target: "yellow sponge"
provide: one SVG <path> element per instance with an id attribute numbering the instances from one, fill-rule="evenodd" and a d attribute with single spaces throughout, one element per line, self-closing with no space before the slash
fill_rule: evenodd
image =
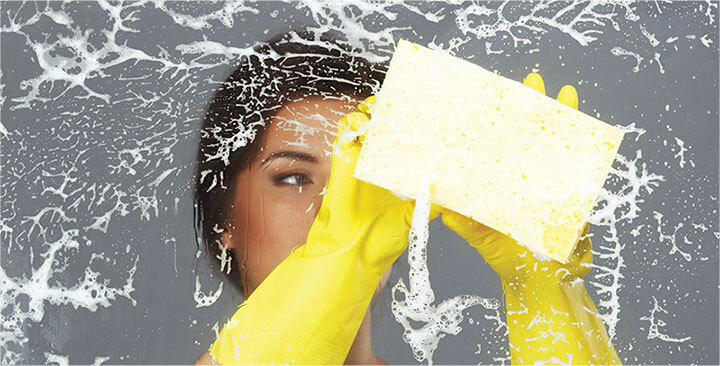
<path id="1" fill-rule="evenodd" d="M 604 183 L 624 135 L 622 130 L 582 113 L 517 82 L 498 75 L 462 59 L 400 39 L 391 61 L 389 70 L 377 98 L 354 173 L 354 177 L 415 199 L 418 189 L 428 175 L 436 177 L 430 187 L 430 202 L 458 212 L 509 236 L 533 251 L 564 263 L 568 260 Z"/>

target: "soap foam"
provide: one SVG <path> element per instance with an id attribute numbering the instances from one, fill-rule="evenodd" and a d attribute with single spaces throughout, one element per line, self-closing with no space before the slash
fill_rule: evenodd
<path id="1" fill-rule="evenodd" d="M 395 319 L 404 327 L 403 340 L 411 346 L 416 361 L 428 360 L 428 364 L 433 365 L 432 356 L 437 347 L 440 340 L 448 334 L 458 335 L 462 330 L 460 324 L 463 319 L 462 311 L 475 305 L 480 305 L 489 310 L 497 310 L 500 305 L 498 300 L 494 298 L 486 298 L 475 295 L 458 295 L 452 298 L 443 300 L 439 305 L 435 305 L 435 295 L 430 283 L 429 272 L 427 264 L 427 246 L 429 238 L 430 194 L 430 182 L 433 177 L 427 177 L 424 184 L 420 184 L 415 203 L 411 226 L 409 233 L 408 260 L 410 267 L 408 275 L 408 287 L 401 277 L 391 290 L 393 299 L 391 309 Z M 410 324 L 410 320 L 425 323 L 417 330 Z M 403 298 L 398 298 L 401 293 Z"/>
<path id="2" fill-rule="evenodd" d="M 17 39 L 18 50 L 35 72 L 12 78 L 9 71 L 1 70 L 0 102 L 5 108 L 0 130 L 3 150 L 2 215 L 0 222 L 4 256 L 0 274 L 0 309 L 6 317 L 0 335 L 0 364 L 47 363 L 56 356 L 43 339 L 36 339 L 25 330 L 47 326 L 46 309 L 53 305 L 71 310 L 132 306 L 118 297 L 132 299 L 134 275 L 139 257 L 125 248 L 117 253 L 117 267 L 102 273 L 73 272 L 59 256 L 68 253 L 75 257 L 108 250 L 109 240 L 86 240 L 85 236 L 113 237 L 122 221 L 136 219 L 141 229 L 176 230 L 164 220 L 188 197 L 187 164 L 179 150 L 195 149 L 196 124 L 192 122 L 206 99 L 235 60 L 252 53 L 252 47 L 222 37 L 233 27 L 249 27 L 255 19 L 267 20 L 260 8 L 270 3 L 199 3 L 192 15 L 182 10 L 189 2 L 84 2 L 108 26 L 89 30 L 76 3 L 3 2 L 2 37 L 9 45 Z M 600 194 L 598 208 L 589 220 L 595 233 L 593 272 L 586 278 L 604 321 L 620 352 L 644 357 L 624 360 L 629 363 L 645 363 L 664 358 L 668 349 L 688 355 L 683 363 L 705 363 L 708 351 L 693 347 L 699 336 L 680 343 L 670 341 L 696 334 L 666 305 L 656 309 L 665 297 L 687 311 L 708 306 L 703 294 L 677 287 L 675 279 L 694 278 L 696 269 L 717 259 L 717 211 L 706 207 L 717 204 L 715 179 L 698 175 L 691 158 L 698 147 L 682 146 L 670 136 L 670 146 L 677 155 L 673 165 L 641 156 L 638 144 L 653 145 L 665 152 L 656 135 L 637 128 L 634 121 L 626 127 L 637 132 L 635 142 L 611 174 L 621 182 Z M 509 57 L 537 54 L 540 42 L 554 41 L 559 36 L 568 41 L 557 50 L 560 65 L 577 76 L 581 99 L 594 82 L 583 79 L 565 55 L 578 45 L 589 53 L 610 54 L 616 46 L 639 57 L 618 54 L 618 70 L 609 78 L 613 83 L 628 76 L 661 77 L 659 58 L 678 57 L 715 45 L 718 2 L 670 3 L 638 3 L 614 0 L 584 3 L 553 3 L 554 11 L 544 2 L 522 3 L 524 15 L 518 18 L 509 3 L 445 4 L 441 3 L 321 2 L 273 3 L 305 13 L 316 23 L 308 27 L 318 35 L 331 28 L 347 34 L 349 43 L 358 46 L 357 54 L 373 61 L 387 61 L 399 32 L 409 31 L 408 14 L 433 28 L 442 22 L 450 29 L 432 37 L 431 46 L 496 65 Z M 147 16 L 172 19 L 170 27 L 193 35 L 186 39 L 145 49 L 137 18 Z M 262 121 L 236 130 L 230 139 L 215 131 L 203 131 L 218 142 L 218 149 L 206 157 L 228 164 L 230 154 L 251 143 Z M 643 354 L 637 337 L 619 329 L 621 299 L 637 298 L 648 314 L 641 319 L 628 310 L 621 319 L 625 322 L 664 324 L 646 330 L 654 351 Z M 659 45 L 650 37 L 637 37 L 639 25 L 657 30 L 668 11 L 688 22 L 688 29 L 679 29 Z M 665 203 L 659 186 L 670 191 L 670 199 L 692 209 L 680 219 L 671 207 L 654 209 L 663 215 L 662 221 L 641 210 L 648 203 Z M 633 258 L 668 269 L 672 279 L 660 284 L 636 268 L 627 268 L 625 258 Z M 638 116 L 638 126 L 664 119 L 643 104 L 634 106 Z M 223 172 L 205 171 L 202 175 L 210 190 L 225 187 Z M 105 82 L 118 76 L 115 70 L 132 75 L 124 89 L 105 88 Z M 112 273 L 123 275 L 125 284 L 104 288 L 102 276 Z M 138 363 L 138 355 L 114 354 L 112 363 Z M 508 331 L 497 314 L 484 316 L 503 334 Z M 27 295 L 35 308 L 24 312 L 14 301 Z M 140 78 L 155 80 L 159 93 L 149 93 Z M 64 36 L 38 37 L 49 24 Z M 62 231 L 66 246 L 56 247 L 57 237 L 47 236 L 54 230 Z M 686 82 L 704 85 L 693 77 L 670 86 L 687 91 Z M 86 164 L 88 156 L 107 169 L 93 170 Z M 58 278 L 80 274 L 78 282 L 61 283 Z M 690 199 L 673 187 L 695 188 Z M 522 74 L 522 70 L 499 67 L 496 72 Z M 593 93 L 601 96 L 612 92 L 601 84 Z M 25 112 L 40 112 L 42 120 L 27 119 Z M 133 235 L 132 245 L 152 245 Z M 686 110 L 675 99 L 672 112 Z M 249 94 L 260 92 L 255 86 L 243 86 Z M 90 267 L 95 261 L 79 261 L 73 264 Z M 149 276 L 165 269 L 159 262 Z M 558 19 L 553 16 L 563 13 L 577 16 Z M 196 337 L 206 344 L 209 332 Z M 192 276 L 185 289 L 193 294 Z M 478 44 L 478 54 L 465 51 Z M 665 74 L 676 76 L 670 64 Z M 180 250 L 187 239 L 178 236 Z M 25 349 L 40 349 L 29 357 Z M 635 291 L 636 285 L 654 294 Z M 689 263 L 680 252 L 693 255 Z M 91 296 L 93 290 L 101 290 L 99 298 Z M 655 59 L 658 69 L 646 67 Z M 689 223 L 707 228 L 706 234 Z M 718 117 L 707 109 L 708 119 Z M 136 190 L 143 185 L 154 189 Z"/>

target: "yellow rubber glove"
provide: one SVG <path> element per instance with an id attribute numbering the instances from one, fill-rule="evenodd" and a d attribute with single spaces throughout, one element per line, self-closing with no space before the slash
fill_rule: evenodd
<path id="1" fill-rule="evenodd" d="M 530 251 L 520 245 L 512 238 L 448 209 L 441 209 L 444 224 L 459 234 L 482 255 L 485 260 L 498 274 L 501 279 L 505 302 L 512 364 L 533 364 L 537 362 L 580 364 L 621 364 L 601 319 L 595 315 L 599 312 L 586 290 L 582 278 L 590 272 L 592 260 L 590 237 L 583 238 L 578 244 L 568 263 L 538 260 Z M 560 102 L 577 109 L 577 93 L 571 85 L 565 85 L 557 96 Z M 531 73 L 524 79 L 524 84 L 544 94 L 544 83 L 539 74 Z M 587 223 L 582 236 L 588 235 Z"/>
<path id="2" fill-rule="evenodd" d="M 407 246 L 414 201 L 404 201 L 384 189 L 353 178 L 352 174 L 360 151 L 365 123 L 369 120 L 369 108 L 374 102 L 375 97 L 370 97 L 360 104 L 357 111 L 348 114 L 338 121 L 338 137 L 334 140 L 330 174 L 327 184 L 327 192 L 304 245 L 295 249 L 288 258 L 279 264 L 239 308 L 222 330 L 209 350 L 211 355 L 223 364 L 273 363 L 278 364 L 340 364 L 344 362 L 381 277 Z"/>

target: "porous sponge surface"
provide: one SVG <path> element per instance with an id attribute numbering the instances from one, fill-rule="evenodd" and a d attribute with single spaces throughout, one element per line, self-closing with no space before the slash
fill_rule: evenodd
<path id="1" fill-rule="evenodd" d="M 624 135 L 622 130 L 567 106 L 518 82 L 498 75 L 463 59 L 404 40 L 399 40 L 367 128 L 363 145 L 354 173 L 355 178 L 383 187 L 403 196 L 414 198 L 420 184 L 425 184 L 427 175 L 435 177 L 430 187 L 430 202 L 458 212 L 510 236 L 533 251 L 565 263 L 572 252 L 607 177 Z"/>

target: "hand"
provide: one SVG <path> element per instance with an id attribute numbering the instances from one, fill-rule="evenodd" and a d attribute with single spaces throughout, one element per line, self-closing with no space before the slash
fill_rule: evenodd
<path id="1" fill-rule="evenodd" d="M 582 237 L 566 265 L 553 260 L 540 261 L 527 249 L 521 246 L 512 238 L 445 208 L 442 213 L 443 222 L 474 246 L 501 278 L 506 309 L 509 346 L 512 364 L 543 364 L 547 363 L 590 364 L 622 364 L 600 319 L 594 314 L 599 314 L 581 279 L 589 273 L 592 260 L 591 244 L 586 223 Z M 577 94 L 572 86 L 567 85 L 559 92 L 558 101 L 577 109 Z M 524 84 L 544 93 L 543 81 L 539 75 L 532 73 L 525 78 Z"/>
<path id="2" fill-rule="evenodd" d="M 362 241 L 358 243 L 359 258 L 365 267 L 382 275 L 402 253 L 408 245 L 408 235 L 415 201 L 403 201 L 388 190 L 357 179 L 352 176 L 361 148 L 366 126 L 371 117 L 371 110 L 376 100 L 375 96 L 370 96 L 359 104 L 357 111 L 348 114 L 338 121 L 338 132 L 334 142 L 330 176 L 327 183 L 328 192 L 324 195 L 320 209 L 310 231 L 303 255 L 312 257 L 338 250 L 338 246 L 345 246 L 350 243 L 357 242 L 357 238 L 362 237 Z M 438 216 L 440 212 L 432 211 L 431 219 Z"/>
<path id="3" fill-rule="evenodd" d="M 485 260 L 498 274 L 503 282 L 508 283 L 524 284 L 532 279 L 555 278 L 560 281 L 570 281 L 576 278 L 584 277 L 590 270 L 588 264 L 592 262 L 591 243 L 589 237 L 584 238 L 577 245 L 567 264 L 563 264 L 553 260 L 539 260 L 527 249 L 508 236 L 451 210 L 442 208 L 442 222 L 461 236 L 482 255 Z M 567 85 L 561 89 L 557 99 L 564 104 L 577 109 L 577 94 L 573 86 Z M 544 83 L 539 74 L 531 73 L 523 80 L 524 84 L 544 94 Z M 582 236 L 586 236 L 588 232 L 588 227 L 586 223 Z"/>
<path id="4" fill-rule="evenodd" d="M 365 124 L 370 119 L 369 110 L 375 98 L 370 97 L 355 111 L 338 120 L 338 135 L 333 144 L 336 153 L 332 158 L 326 193 L 305 244 L 295 250 L 268 275 L 225 325 L 210 349 L 210 354 L 221 363 L 244 364 L 260 363 L 265 364 L 343 364 L 382 275 L 406 248 L 414 202 L 402 200 L 384 189 L 356 179 L 352 175 L 361 146 Z"/>

